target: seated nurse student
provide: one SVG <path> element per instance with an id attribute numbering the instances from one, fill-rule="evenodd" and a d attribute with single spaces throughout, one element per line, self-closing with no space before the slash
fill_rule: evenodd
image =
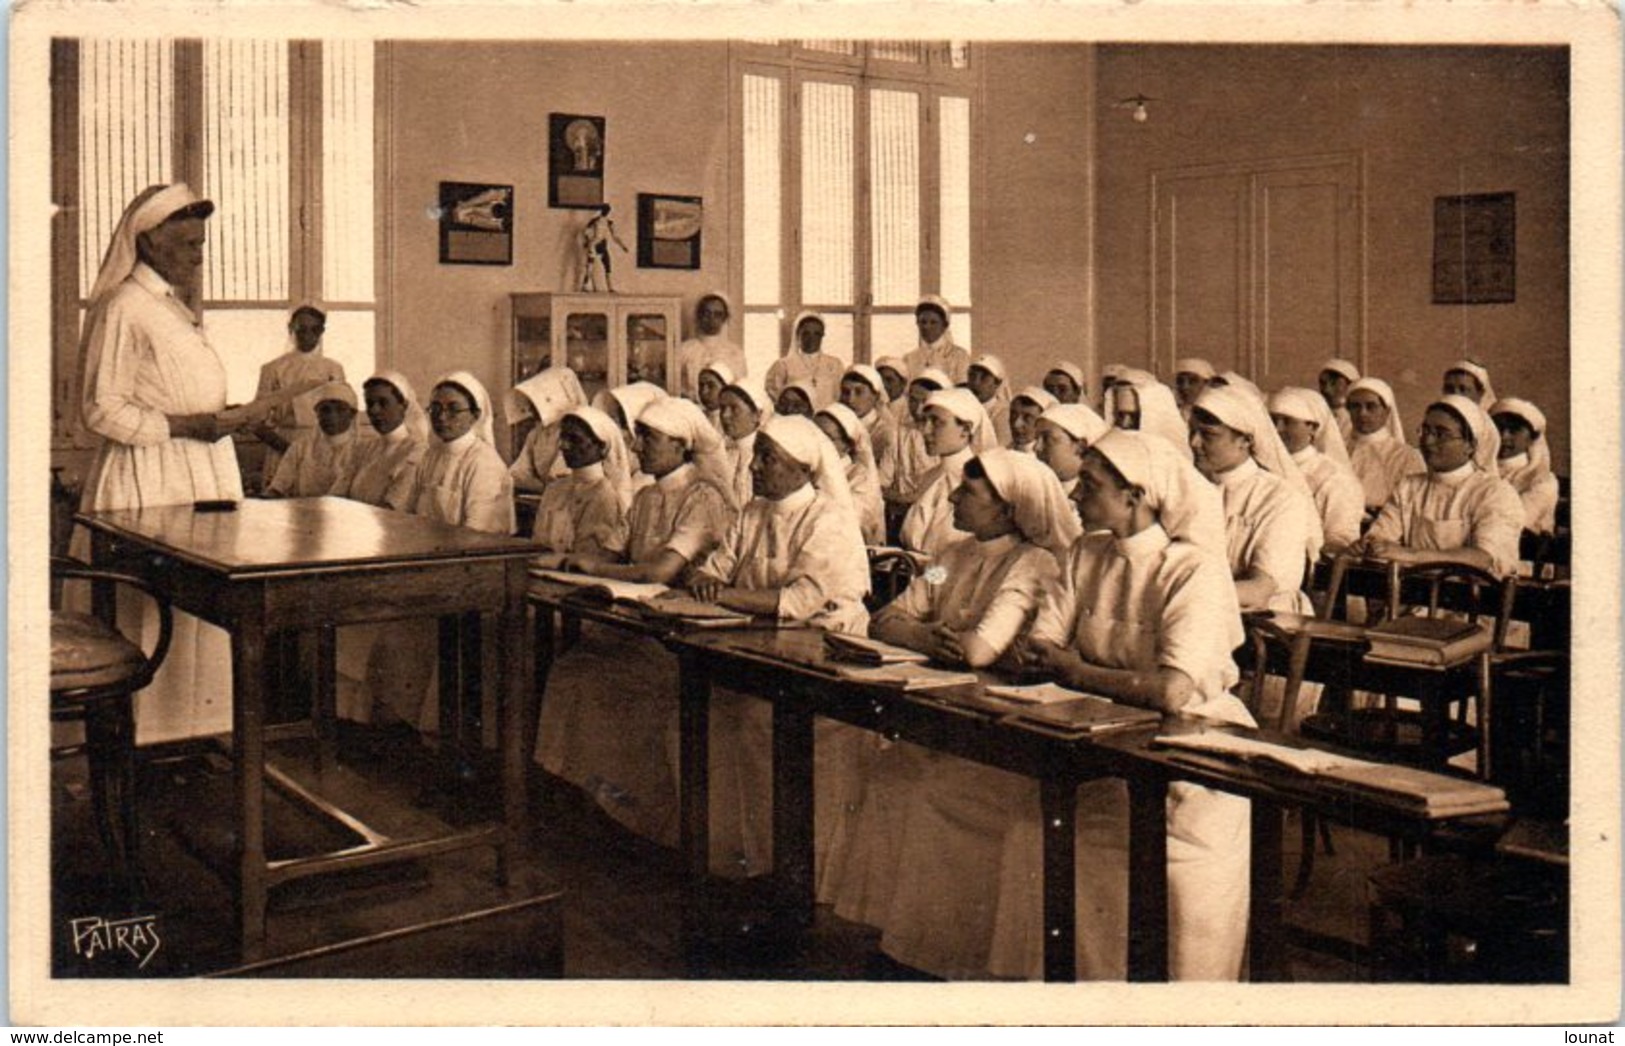
<path id="1" fill-rule="evenodd" d="M 1005 828 L 1031 797 L 1028 778 L 905 743 L 882 748 L 870 771 L 860 805 L 858 841 L 850 850 L 856 870 L 844 876 L 850 896 L 837 899 L 836 906 L 882 929 L 882 951 L 902 963 L 947 979 L 987 977 L 996 910 L 998 874 Z M 1027 630 L 1046 591 L 1058 584 L 1060 563 L 1081 533 L 1077 518 L 1054 474 L 1031 456 L 996 447 L 971 460 L 952 498 L 956 527 L 967 536 L 949 546 L 939 561 L 944 573 L 940 583 L 916 582 L 876 614 L 869 629 L 873 637 L 929 654 L 936 663 L 973 668 L 993 666 Z"/>
<path id="2" fill-rule="evenodd" d="M 1418 435 L 1427 471 L 1403 477 L 1369 529 L 1359 549 L 1366 555 L 1408 563 L 1463 562 L 1502 576 L 1516 571 L 1524 509 L 1516 491 L 1499 476 L 1487 436 L 1495 426 L 1474 400 L 1451 394 L 1429 404 Z"/>
<path id="3" fill-rule="evenodd" d="M 815 396 L 810 385 L 800 380 L 784 387 L 774 399 L 774 406 L 777 414 L 785 416 L 801 416 L 811 418 L 815 411 Z"/>
<path id="4" fill-rule="evenodd" d="M 369 378 L 363 385 L 363 400 L 368 421 L 377 436 L 359 445 L 348 471 L 337 477 L 329 493 L 397 511 L 408 511 L 414 494 L 417 472 L 427 448 L 430 426 L 422 407 L 418 405 L 413 387 L 405 376 L 395 371 L 383 371 Z"/>
<path id="5" fill-rule="evenodd" d="M 751 379 L 741 379 L 727 385 L 718 396 L 718 418 L 724 439 L 726 461 L 730 477 L 729 504 L 742 507 L 754 496 L 751 472 L 755 438 L 762 422 L 774 415 L 772 403 L 760 384 Z"/>
<path id="6" fill-rule="evenodd" d="M 1083 402 L 1087 395 L 1087 384 L 1083 369 L 1073 362 L 1066 360 L 1058 360 L 1053 362 L 1043 378 L 1042 385 L 1059 403 L 1069 404 Z"/>
<path id="7" fill-rule="evenodd" d="M 853 504 L 858 513 L 863 539 L 868 546 L 884 544 L 884 514 L 878 479 L 878 473 L 868 432 L 854 413 L 842 404 L 832 403 L 819 411 L 813 420 L 834 446 L 843 465 Z"/>
<path id="8" fill-rule="evenodd" d="M 938 370 L 928 368 L 909 382 L 903 403 L 906 413 L 898 429 L 893 458 L 894 463 L 892 485 L 884 494 L 889 504 L 888 511 L 895 514 L 900 522 L 904 513 L 918 499 L 936 463 L 936 456 L 927 449 L 925 437 L 926 402 L 931 394 L 953 387 L 947 375 Z"/>
<path id="9" fill-rule="evenodd" d="M 1546 535 L 1556 531 L 1556 512 L 1560 496 L 1559 482 L 1551 469 L 1550 449 L 1545 436 L 1547 422 L 1544 414 L 1533 403 L 1514 397 L 1506 397 L 1496 402 L 1490 412 L 1502 440 L 1497 463 L 1500 476 L 1515 488 L 1524 506 L 1524 528 L 1532 533 Z"/>
<path id="10" fill-rule="evenodd" d="M 538 505 L 532 538 L 542 551 L 533 562 L 540 567 L 556 569 L 565 565 L 569 556 L 578 554 L 589 558 L 619 556 L 627 545 L 627 513 L 632 499 L 628 455 L 619 430 L 611 418 L 594 408 L 582 406 L 570 409 L 559 422 L 558 450 L 571 472 L 549 484 Z"/>
<path id="11" fill-rule="evenodd" d="M 998 446 L 1010 446 L 1009 408 L 1012 397 L 1006 379 L 1006 369 L 1002 360 L 996 355 L 985 353 L 977 356 L 968 367 L 965 384 L 981 403 L 994 427 L 994 437 Z"/>
<path id="12" fill-rule="evenodd" d="M 1219 488 L 1223 500 L 1229 562 L 1242 608 L 1312 613 L 1302 588 L 1308 568 L 1317 560 L 1323 539 L 1320 522 L 1307 485 L 1276 432 L 1261 403 L 1241 389 L 1211 386 L 1200 395 L 1192 409 L 1190 429 L 1196 467 Z"/>
<path id="13" fill-rule="evenodd" d="M 839 401 L 861 421 L 868 433 L 875 460 L 879 488 L 883 492 L 891 486 L 895 469 L 895 447 L 897 436 L 897 420 L 891 409 L 887 380 L 876 367 L 863 364 L 854 364 L 846 370 L 841 379 Z"/>
<path id="14" fill-rule="evenodd" d="M 586 623 L 580 641 L 556 661 L 548 676 L 535 758 L 549 772 L 584 790 L 606 813 L 634 833 L 669 847 L 677 844 L 678 787 L 667 751 L 667 738 L 677 719 L 679 689 L 676 659 L 658 639 Z M 636 451 L 651 482 L 634 495 L 628 519 L 625 551 L 578 549 L 567 556 L 563 566 L 584 573 L 623 580 L 680 586 L 693 566 L 707 557 L 722 539 L 733 519 L 726 496 L 710 475 L 695 464 L 695 447 L 716 436 L 696 403 L 668 397 L 651 403 L 638 413 Z M 719 868 L 736 868 L 735 853 L 720 854 Z"/>
<path id="15" fill-rule="evenodd" d="M 438 521 L 499 534 L 513 534 L 515 525 L 512 479 L 494 444 L 491 402 L 483 385 L 469 372 L 455 371 L 441 377 L 433 387 L 427 411 L 434 436 L 420 466 L 412 512 Z"/>
<path id="16" fill-rule="evenodd" d="M 982 405 L 968 389 L 954 388 L 931 393 L 924 403 L 923 426 L 925 449 L 937 459 L 937 464 L 928 475 L 918 498 L 909 509 L 900 529 L 901 544 L 906 549 L 929 556 L 936 556 L 951 542 L 963 536 L 954 526 L 950 495 L 959 485 L 965 464 L 975 455 L 992 448 L 995 444 L 990 421 Z"/>
<path id="17" fill-rule="evenodd" d="M 297 434 L 279 462 L 274 475 L 264 491 L 267 497 L 308 497 L 325 495 L 351 471 L 353 461 L 361 444 L 354 423 L 357 412 L 357 399 L 353 390 L 344 382 L 331 382 L 314 391 L 317 428 Z"/>
<path id="18" fill-rule="evenodd" d="M 1347 407 L 1347 398 L 1353 383 L 1361 379 L 1360 372 L 1353 362 L 1345 359 L 1333 358 L 1325 363 L 1318 375 L 1317 386 L 1321 395 L 1331 411 L 1346 445 L 1352 441 L 1354 433 L 1353 423 Z"/>
<path id="19" fill-rule="evenodd" d="M 1364 511 L 1362 486 L 1349 464 L 1340 432 L 1325 400 L 1314 390 L 1287 387 L 1272 394 L 1269 401 L 1270 416 L 1278 435 L 1307 481 L 1322 525 L 1326 548 L 1340 552 L 1353 545 L 1360 537 Z"/>
<path id="20" fill-rule="evenodd" d="M 764 424 L 755 442 L 752 472 L 756 497 L 745 506 L 717 548 L 693 574 L 689 586 L 697 598 L 782 622 L 810 624 L 834 631 L 863 634 L 869 621 L 863 599 L 869 588 L 868 561 L 842 468 L 832 444 L 812 421 L 798 416 L 777 416 Z M 771 867 L 771 706 L 765 701 L 720 687 L 713 690 L 710 753 L 712 861 L 732 860 L 738 873 L 755 876 Z M 833 847 L 826 841 L 843 835 L 853 780 L 853 763 L 862 732 L 821 718 L 815 725 L 815 818 L 817 873 L 822 873 Z M 669 722 L 669 750 L 675 763 L 677 727 L 675 716 Z M 833 888 L 823 873 L 820 893 Z"/>
<path id="21" fill-rule="evenodd" d="M 1223 557 L 1188 540 L 1185 525 L 1212 511 L 1210 503 L 1184 503 L 1188 490 L 1178 479 L 1185 464 L 1165 442 L 1115 429 L 1090 446 L 1074 496 L 1084 531 L 1062 564 L 1058 582 L 1048 588 L 1020 657 L 1035 672 L 1070 688 L 1193 720 L 1253 725 L 1246 708 L 1231 691 L 1240 676 L 1230 652 L 1243 641 L 1236 591 Z M 1174 980 L 1236 980 L 1241 972 L 1248 926 L 1250 803 L 1185 781 L 1169 784 L 1167 802 L 1168 966 Z M 1078 788 L 1076 869 L 1078 974 L 1083 979 L 1124 979 L 1128 936 L 1128 789 L 1122 778 L 1103 778 Z M 1043 950 L 1041 827 L 1036 783 L 1029 781 L 1004 834 L 988 973 L 998 977 L 1036 978 L 1041 972 Z"/>
<path id="22" fill-rule="evenodd" d="M 510 468 L 516 490 L 539 492 L 552 480 L 564 475 L 568 470 L 558 455 L 559 424 L 565 411 L 589 402 L 575 372 L 565 365 L 546 368 L 515 386 L 506 396 L 505 411 L 509 425 L 516 428 L 529 422 L 532 426 Z"/>
<path id="23" fill-rule="evenodd" d="M 720 395 L 723 389 L 734 382 L 736 378 L 731 368 L 725 363 L 716 361 L 701 370 L 697 379 L 697 400 L 709 420 L 721 431 L 720 413 Z"/>
<path id="24" fill-rule="evenodd" d="M 1008 413 L 1008 428 L 1010 435 L 1009 448 L 1027 454 L 1037 454 L 1037 425 L 1044 411 L 1058 403 L 1054 396 L 1036 386 L 1028 386 L 1012 397 Z"/>

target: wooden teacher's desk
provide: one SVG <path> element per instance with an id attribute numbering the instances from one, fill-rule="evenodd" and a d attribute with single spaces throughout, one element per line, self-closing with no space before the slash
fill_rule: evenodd
<path id="1" fill-rule="evenodd" d="M 94 564 L 143 576 L 179 608 L 225 629 L 231 636 L 235 801 L 238 826 L 236 883 L 240 937 L 245 958 L 255 957 L 264 940 L 268 890 L 276 884 L 307 876 L 483 845 L 496 847 L 499 877 L 506 878 L 510 847 L 518 841 L 524 818 L 523 710 L 532 690 L 530 636 L 525 626 L 526 560 L 536 549 L 524 539 L 487 534 L 338 498 L 244 501 L 231 511 L 201 511 L 190 505 L 82 513 L 76 518 L 91 531 Z M 382 841 L 335 854 L 268 863 L 263 833 L 268 646 L 277 632 L 315 631 L 323 669 L 318 673 L 316 725 L 322 766 L 331 765 L 333 712 L 332 635 L 336 626 L 424 617 L 441 618 L 442 649 L 462 641 L 462 673 L 441 672 L 442 759 L 452 761 L 463 755 L 445 729 L 456 728 L 455 711 L 467 689 L 477 690 L 479 658 L 468 651 L 480 614 L 496 615 L 503 683 L 499 697 L 504 813 L 500 823 L 430 839 Z M 114 611 L 110 591 L 94 593 L 98 612 L 111 621 Z"/>

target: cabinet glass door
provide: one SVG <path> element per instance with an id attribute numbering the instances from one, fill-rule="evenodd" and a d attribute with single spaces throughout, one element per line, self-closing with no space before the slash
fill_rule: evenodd
<path id="1" fill-rule="evenodd" d="M 565 323 L 565 362 L 576 374 L 589 398 L 599 391 L 610 386 L 610 368 L 609 316 L 604 311 L 567 313 Z"/>
<path id="2" fill-rule="evenodd" d="M 663 313 L 631 313 L 625 317 L 626 343 L 628 347 L 628 381 L 647 381 L 668 389 L 668 320 Z"/>

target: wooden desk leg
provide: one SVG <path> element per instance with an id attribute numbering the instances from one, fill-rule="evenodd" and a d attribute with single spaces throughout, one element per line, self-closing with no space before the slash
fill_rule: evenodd
<path id="1" fill-rule="evenodd" d="M 685 652 L 679 655 L 680 673 L 678 780 L 680 795 L 680 844 L 685 872 L 686 903 L 680 916 L 682 949 L 691 976 L 703 974 L 706 965 L 700 952 L 701 930 L 705 922 L 706 879 L 709 871 L 709 718 L 711 691 L 710 668 L 697 655 Z"/>
<path id="2" fill-rule="evenodd" d="M 312 714 L 317 745 L 317 773 L 324 778 L 336 763 L 336 628 L 329 626 L 316 629 L 315 699 Z"/>
<path id="3" fill-rule="evenodd" d="M 238 622 L 231 631 L 233 691 L 234 782 L 238 832 L 237 853 L 237 921 L 243 960 L 258 958 L 264 943 L 268 890 L 263 828 L 264 804 L 264 729 L 266 686 L 266 634 L 255 622 Z"/>
<path id="4" fill-rule="evenodd" d="M 533 681 L 530 693 L 526 697 L 532 702 L 527 706 L 529 711 L 524 726 L 523 751 L 528 755 L 536 751 L 543 700 L 545 696 L 547 682 L 555 657 L 556 628 L 554 612 L 550 606 L 538 604 L 532 607 L 534 622 L 532 646 L 533 664 Z"/>
<path id="5" fill-rule="evenodd" d="M 1077 782 L 1071 779 L 1041 778 L 1040 783 L 1043 877 L 1044 979 L 1051 982 L 1068 982 L 1076 980 L 1076 832 Z"/>
<path id="6" fill-rule="evenodd" d="M 1448 738 L 1450 714 L 1450 702 L 1443 700 L 1439 694 L 1422 694 L 1420 698 L 1424 748 L 1430 769 L 1441 769 L 1447 765 L 1449 756 Z"/>
<path id="7" fill-rule="evenodd" d="M 457 754 L 459 778 L 461 782 L 473 782 L 483 746 L 483 655 L 482 622 L 478 611 L 462 614 L 458 632 L 459 640 L 460 692 Z"/>
<path id="8" fill-rule="evenodd" d="M 1250 925 L 1248 935 L 1250 979 L 1259 982 L 1275 982 L 1288 980 L 1282 930 L 1282 845 L 1284 810 L 1277 804 L 1256 798 L 1251 801 Z M 1316 841 L 1310 836 L 1305 845 L 1312 845 Z"/>
<path id="9" fill-rule="evenodd" d="M 773 702 L 773 789 L 772 798 L 774 875 L 777 881 L 780 909 L 797 929 L 811 927 L 814 908 L 814 834 L 815 830 L 814 727 L 812 715 L 784 701 Z"/>
<path id="10" fill-rule="evenodd" d="M 1128 981 L 1165 983 L 1168 979 L 1168 902 L 1166 814 L 1166 782 L 1159 778 L 1130 778 L 1129 903 Z"/>
<path id="11" fill-rule="evenodd" d="M 458 655 L 460 651 L 460 616 L 447 614 L 438 620 L 438 716 L 439 733 L 435 793 L 443 794 L 455 785 L 460 752 L 459 733 L 461 668 Z"/>
<path id="12" fill-rule="evenodd" d="M 498 851 L 498 880 L 503 886 L 508 884 L 511 871 L 511 851 L 521 843 L 525 826 L 526 798 L 526 768 L 532 749 L 526 747 L 526 742 L 533 739 L 526 725 L 535 721 L 529 712 L 535 690 L 530 633 L 527 628 L 525 594 L 527 575 L 523 561 L 512 561 L 508 574 L 508 597 L 499 618 L 498 649 L 502 675 L 501 701 L 499 719 L 503 770 L 502 774 L 503 816 L 506 828 L 505 843 Z"/>

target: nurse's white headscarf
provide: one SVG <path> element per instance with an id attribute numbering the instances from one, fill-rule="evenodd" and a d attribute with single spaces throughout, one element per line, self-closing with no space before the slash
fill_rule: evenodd
<path id="1" fill-rule="evenodd" d="M 906 362 L 902 358 L 895 356 L 885 356 L 877 358 L 874 362 L 873 367 L 878 376 L 880 369 L 890 369 L 906 382 L 908 378 L 908 370 Z M 884 384 L 882 381 L 882 392 Z M 854 369 L 860 365 L 855 365 Z"/>
<path id="2" fill-rule="evenodd" d="M 1041 416 L 1041 420 L 1050 422 L 1087 446 L 1092 444 L 1110 431 L 1111 426 L 1090 407 L 1081 402 L 1074 404 L 1057 404 L 1046 409 Z"/>
<path id="3" fill-rule="evenodd" d="M 836 505 L 851 515 L 855 525 L 857 517 L 843 463 L 835 446 L 811 418 L 798 415 L 788 416 L 780 415 L 770 419 L 761 426 L 760 435 L 765 436 L 794 459 L 811 469 L 811 485 Z"/>
<path id="4" fill-rule="evenodd" d="M 1477 403 L 1466 397 L 1458 395 L 1446 395 L 1428 404 L 1427 410 L 1445 408 L 1457 415 L 1464 421 L 1474 442 L 1473 463 L 1478 469 L 1497 475 L 1497 459 L 1500 441 L 1499 434 L 1490 417 Z"/>
<path id="5" fill-rule="evenodd" d="M 937 390 L 945 390 L 953 388 L 954 384 L 945 371 L 936 367 L 926 367 L 908 381 L 909 385 L 919 382 L 935 385 Z"/>
<path id="6" fill-rule="evenodd" d="M 588 405 L 587 397 L 575 372 L 567 366 L 551 366 L 526 379 L 510 390 L 505 399 L 505 412 L 510 426 L 530 416 L 535 416 L 539 424 L 546 427 L 557 425 L 567 411 L 574 407 Z"/>
<path id="7" fill-rule="evenodd" d="M 833 403 L 817 411 L 816 415 L 826 416 L 833 420 L 853 447 L 852 459 L 863 466 L 871 475 L 875 475 L 876 469 L 872 440 L 867 428 L 854 412 L 843 404 Z"/>
<path id="8" fill-rule="evenodd" d="M 1015 526 L 1028 542 L 1048 550 L 1060 561 L 1082 533 L 1081 525 L 1055 473 L 1031 455 L 1002 448 L 993 448 L 976 456 L 999 498 L 1012 506 Z"/>
<path id="9" fill-rule="evenodd" d="M 443 385 L 453 385 L 462 389 L 472 397 L 479 412 L 472 430 L 478 439 L 494 446 L 493 413 L 491 399 L 484 385 L 468 371 L 457 370 L 446 373 L 435 380 L 430 390 Z"/>
<path id="10" fill-rule="evenodd" d="M 711 481 L 723 492 L 731 507 L 737 507 L 733 494 L 731 469 L 725 455 L 722 438 L 700 407 L 692 401 L 679 397 L 666 397 L 650 402 L 639 414 L 636 423 L 680 441 L 691 453 L 694 466 L 701 477 Z"/>
<path id="11" fill-rule="evenodd" d="M 1244 392 L 1256 401 L 1261 404 L 1265 401 L 1265 396 L 1261 389 L 1252 381 L 1234 370 L 1226 370 L 1215 377 L 1222 383 L 1222 387 L 1230 387 Z"/>
<path id="12" fill-rule="evenodd" d="M 799 331 L 803 323 L 810 319 L 814 319 L 825 325 L 827 332 L 827 325 L 822 314 L 814 310 L 804 310 L 797 313 L 790 328 L 790 341 L 785 354 L 790 357 L 809 355 L 802 351 L 799 336 Z M 817 352 L 822 353 L 822 345 Z"/>
<path id="13" fill-rule="evenodd" d="M 775 405 L 767 394 L 762 382 L 754 378 L 734 379 L 722 391 L 726 392 L 731 391 L 746 400 L 758 413 L 758 428 L 769 417 L 773 415 Z"/>
<path id="14" fill-rule="evenodd" d="M 1190 543 L 1228 563 L 1228 548 L 1222 497 L 1217 488 L 1163 440 L 1128 430 L 1109 429 L 1090 448 L 1102 455 L 1126 481 L 1144 490 L 1147 506 L 1155 512 L 1158 521 L 1171 538 Z"/>
<path id="15" fill-rule="evenodd" d="M 958 387 L 940 389 L 930 394 L 925 401 L 927 409 L 941 408 L 960 421 L 970 425 L 970 450 L 977 455 L 997 445 L 995 430 L 984 406 L 969 389 Z"/>
<path id="16" fill-rule="evenodd" d="M 1010 399 L 1012 405 L 1018 401 L 1025 401 L 1039 408 L 1041 413 L 1053 407 L 1060 405 L 1058 400 L 1051 394 L 1038 385 L 1024 387 Z"/>
<path id="17" fill-rule="evenodd" d="M 728 314 L 728 319 L 725 323 L 731 322 L 735 314 L 734 305 L 731 298 L 726 292 L 718 290 L 712 290 L 701 294 L 696 300 L 695 307 L 696 315 L 699 307 L 705 300 L 714 298 L 723 302 Z"/>
<path id="18" fill-rule="evenodd" d="M 1374 394 L 1388 408 L 1388 417 L 1383 430 L 1393 439 L 1401 443 L 1407 442 L 1407 433 L 1404 427 L 1395 395 L 1390 385 L 1384 380 L 1372 377 L 1364 377 L 1353 382 L 1348 389 L 1348 395 L 1352 396 L 1356 391 L 1365 391 Z M 1362 437 L 1358 432 L 1354 437 L 1355 442 L 1359 442 Z"/>
<path id="19" fill-rule="evenodd" d="M 1205 380 L 1210 379 L 1217 373 L 1211 363 L 1205 359 L 1193 357 L 1179 358 L 1175 364 L 1175 374 L 1193 374 Z"/>
<path id="20" fill-rule="evenodd" d="M 1191 455 L 1188 423 L 1181 412 L 1175 392 L 1146 371 L 1130 368 L 1122 368 L 1118 385 L 1134 389 L 1139 409 L 1139 431 L 1165 440 L 1188 459 Z M 1115 416 L 1115 403 L 1109 405 Z"/>
<path id="21" fill-rule="evenodd" d="M 1460 359 L 1449 365 L 1444 372 L 1447 374 L 1452 371 L 1458 371 L 1470 374 L 1477 380 L 1483 390 L 1478 402 L 1480 407 L 1487 410 L 1496 401 L 1497 397 L 1487 369 L 1474 361 L 1467 359 Z"/>
<path id="22" fill-rule="evenodd" d="M 184 182 L 168 185 L 153 185 L 143 190 L 128 204 L 115 230 L 105 253 L 89 298 L 90 307 L 94 307 L 125 280 L 135 268 L 138 258 L 137 240 L 140 234 L 152 230 L 180 212 L 190 210 L 199 218 L 208 218 L 214 210 L 214 203 L 199 196 Z"/>
<path id="23" fill-rule="evenodd" d="M 1349 465 L 1348 454 L 1340 430 L 1328 404 L 1318 391 L 1291 386 L 1280 389 L 1271 395 L 1268 408 L 1270 413 L 1314 423 L 1318 426 L 1312 444 L 1320 453 L 1344 465 Z"/>
<path id="24" fill-rule="evenodd" d="M 616 413 L 611 408 L 618 410 L 625 421 L 625 431 L 632 432 L 644 409 L 653 402 L 668 398 L 666 390 L 650 382 L 640 381 L 620 386 L 613 389 L 601 390 L 594 396 L 592 405 L 614 418 Z"/>
<path id="25" fill-rule="evenodd" d="M 875 392 L 880 406 L 889 405 L 890 399 L 885 387 L 885 383 L 876 366 L 860 363 L 849 366 L 843 374 L 843 379 L 850 377 L 855 377 L 861 380 Z M 898 373 L 903 374 L 902 370 L 898 368 Z M 899 365 L 902 361 L 896 361 Z"/>
<path id="26" fill-rule="evenodd" d="M 1317 560 L 1324 541 L 1324 534 L 1319 512 L 1315 507 L 1310 486 L 1278 435 L 1262 403 L 1245 391 L 1228 386 L 1206 388 L 1192 407 L 1211 415 L 1224 425 L 1249 437 L 1251 455 L 1260 467 L 1286 481 L 1307 504 L 1306 552 L 1310 562 Z"/>
<path id="27" fill-rule="evenodd" d="M 735 383 L 738 379 L 731 366 L 721 360 L 715 360 L 701 368 L 698 374 L 712 373 L 724 388 Z"/>
<path id="28" fill-rule="evenodd" d="M 1075 363 L 1068 360 L 1060 359 L 1052 362 L 1045 373 L 1061 373 L 1069 377 L 1078 388 L 1081 396 L 1087 391 L 1087 383 L 1083 369 Z"/>
<path id="29" fill-rule="evenodd" d="M 405 375 L 396 370 L 384 370 L 372 375 L 363 384 L 363 391 L 367 383 L 382 382 L 392 387 L 405 404 L 406 411 L 403 425 L 411 435 L 421 440 L 427 440 L 432 431 L 426 413 L 417 398 L 414 387 Z"/>
<path id="30" fill-rule="evenodd" d="M 1351 383 L 1359 381 L 1361 377 L 1359 370 L 1352 361 L 1341 358 L 1333 358 L 1328 360 L 1323 364 L 1320 373 L 1333 372 L 1341 375 Z"/>
<path id="31" fill-rule="evenodd" d="M 1533 438 L 1528 451 L 1530 463 L 1543 473 L 1550 471 L 1550 447 L 1545 437 L 1547 418 L 1532 402 L 1516 397 L 1505 397 L 1495 402 L 1489 411 L 1492 423 L 1495 415 L 1506 413 L 1514 415 L 1524 420 L 1533 431 Z"/>
<path id="32" fill-rule="evenodd" d="M 589 406 L 575 406 L 566 411 L 563 417 L 573 417 L 584 423 L 597 439 L 606 445 L 606 452 L 602 463 L 605 475 L 623 512 L 629 508 L 633 494 L 631 476 L 633 469 L 631 456 L 620 428 L 608 414 Z"/>
<path id="33" fill-rule="evenodd" d="M 784 392 L 794 390 L 800 393 L 806 400 L 810 410 L 816 413 L 819 408 L 819 400 L 812 382 L 803 379 L 787 383 L 781 391 L 779 395 L 782 400 Z M 777 402 L 774 406 L 777 410 Z"/>
<path id="34" fill-rule="evenodd" d="M 354 390 L 347 382 L 339 381 L 331 381 L 320 386 L 310 393 L 311 402 L 316 405 L 329 401 L 336 401 L 344 403 L 353 410 L 357 410 L 360 404 Z"/>

